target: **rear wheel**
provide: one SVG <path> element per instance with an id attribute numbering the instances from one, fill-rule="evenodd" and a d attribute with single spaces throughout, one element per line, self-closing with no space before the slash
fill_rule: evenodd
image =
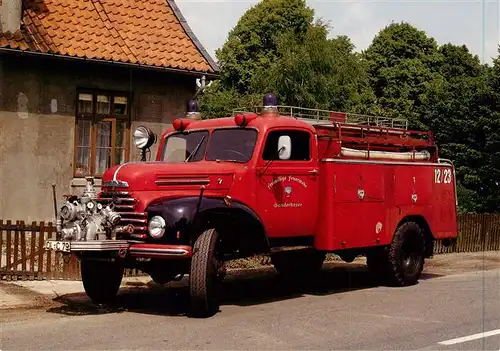
<path id="1" fill-rule="evenodd" d="M 220 272 L 224 262 L 218 257 L 217 252 L 220 237 L 218 233 L 215 229 L 210 229 L 203 232 L 196 241 L 193 248 L 193 253 L 189 281 L 190 286 L 191 314 L 194 317 L 199 317 L 204 318 L 212 316 L 219 311 L 218 291 L 221 280 L 221 276 Z"/>
<path id="2" fill-rule="evenodd" d="M 406 222 L 397 229 L 392 242 L 389 248 L 385 250 L 381 250 L 367 255 L 367 263 L 370 268 L 378 277 L 391 286 L 405 286 L 417 284 L 423 270 L 425 254 L 425 240 L 421 229 L 415 222 Z"/>
<path id="3" fill-rule="evenodd" d="M 326 257 L 325 253 L 318 251 L 312 250 L 310 251 L 288 251 L 276 253 L 271 256 L 271 261 L 274 267 L 279 273 L 285 277 L 290 278 L 294 277 L 299 278 L 304 278 L 309 276 L 312 274 L 317 272 L 321 269 Z"/>
<path id="4" fill-rule="evenodd" d="M 92 301 L 97 304 L 106 304 L 111 302 L 115 298 L 120 286 L 123 277 L 124 267 L 118 263 L 110 261 L 87 260 L 85 259 L 81 261 L 81 277 L 85 292 Z"/>

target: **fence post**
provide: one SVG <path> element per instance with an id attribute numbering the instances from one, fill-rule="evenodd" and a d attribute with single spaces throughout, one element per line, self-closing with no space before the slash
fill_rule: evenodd
<path id="1" fill-rule="evenodd" d="M 26 243 L 26 236 L 25 225 L 24 221 L 20 221 L 19 224 L 20 228 L 19 233 L 20 231 L 21 249 L 21 268 L 23 272 L 22 275 L 24 281 L 26 278 L 27 271 L 27 267 L 26 260 L 27 262 Z"/>
<path id="2" fill-rule="evenodd" d="M 30 269 L 33 276 L 34 276 L 35 272 L 35 266 L 36 246 L 36 233 L 35 228 L 37 227 L 37 223 L 33 221 L 32 224 L 32 228 L 30 242 Z"/>
<path id="3" fill-rule="evenodd" d="M 6 251 L 6 267 L 5 265 L 6 270 L 9 270 L 12 259 L 12 249 L 11 234 L 11 230 L 9 229 L 7 230 L 6 239 L 6 246 L 7 244 Z M 12 224 L 11 220 L 7 220 L 7 226 L 9 226 Z"/>
<path id="4" fill-rule="evenodd" d="M 52 263 L 52 256 L 51 251 L 47 251 L 46 256 L 47 254 L 46 269 L 47 275 L 47 279 L 51 279 L 52 277 L 51 271 Z M 52 223 L 49 222 L 48 228 L 48 232 L 47 239 L 51 239 L 52 235 L 53 229 Z"/>
<path id="5" fill-rule="evenodd" d="M 13 258 L 12 267 L 14 271 L 18 271 L 19 263 L 19 232 L 18 228 L 19 224 L 19 221 L 16 221 L 16 226 L 14 232 L 14 251 Z M 15 276 L 15 280 L 17 280 L 17 276 Z"/>
<path id="6" fill-rule="evenodd" d="M 484 214 L 481 214 L 481 231 L 479 247 L 480 247 L 480 251 L 486 251 L 487 242 L 487 238 L 488 234 L 487 235 L 486 218 L 486 214 L 482 213 Z"/>
<path id="7" fill-rule="evenodd" d="M 38 273 L 39 271 L 38 279 L 43 279 L 43 259 L 44 249 L 43 251 L 44 239 L 45 225 L 44 221 L 41 221 L 40 224 L 39 238 L 38 243 L 39 243 L 38 248 Z"/>
<path id="8" fill-rule="evenodd" d="M 3 250 L 3 229 L 0 228 L 0 269 L 2 268 Z M 3 226 L 3 220 L 0 219 L 0 227 Z M 0 278 L 1 280 L 1 275 Z"/>

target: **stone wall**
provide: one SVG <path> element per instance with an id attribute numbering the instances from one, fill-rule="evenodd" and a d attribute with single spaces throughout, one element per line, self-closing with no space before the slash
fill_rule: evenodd
<path id="1" fill-rule="evenodd" d="M 195 77 L 165 72 L 142 71 L 116 65 L 92 63 L 81 60 L 65 60 L 48 57 L 23 56 L 0 53 L 0 220 L 54 221 L 51 183 L 57 184 L 56 188 L 59 200 L 62 194 L 77 193 L 85 183 L 83 179 L 73 178 L 74 141 L 77 88 L 93 88 L 117 91 L 132 92 L 133 99 L 130 105 L 132 118 L 131 133 L 138 124 L 148 125 L 158 136 L 171 124 L 174 118 L 184 115 L 187 101 L 194 93 L 196 88 Z M 132 144 L 130 161 L 140 158 Z M 151 150 L 152 159 L 156 155 L 157 143 Z"/>

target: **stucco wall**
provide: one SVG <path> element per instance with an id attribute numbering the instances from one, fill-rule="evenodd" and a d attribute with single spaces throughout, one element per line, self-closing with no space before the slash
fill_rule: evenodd
<path id="1" fill-rule="evenodd" d="M 168 73 L 132 70 L 128 68 L 84 62 L 0 54 L 0 219 L 6 220 L 43 221 L 54 221 L 51 183 L 57 184 L 58 199 L 64 194 L 80 192 L 85 180 L 73 178 L 73 163 L 76 98 L 77 88 L 92 88 L 132 92 L 133 100 L 131 106 L 132 121 L 131 132 L 139 124 L 147 125 L 159 135 L 170 125 L 175 117 L 182 116 L 185 112 L 187 100 L 195 93 L 195 78 Z M 130 160 L 137 160 L 140 156 L 132 144 Z M 157 143 L 152 149 L 151 157 L 153 158 L 157 150 Z"/>

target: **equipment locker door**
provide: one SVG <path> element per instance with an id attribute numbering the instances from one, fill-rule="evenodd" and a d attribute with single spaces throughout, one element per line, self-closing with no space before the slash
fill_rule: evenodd
<path id="1" fill-rule="evenodd" d="M 386 224 L 385 183 L 385 174 L 386 170 L 383 166 L 376 164 L 359 163 L 355 161 L 339 161 L 336 165 L 334 173 L 335 184 L 334 195 L 335 206 L 332 218 L 334 222 L 334 241 L 336 249 L 372 246 L 378 244 L 380 238 L 384 235 Z"/>
<path id="2" fill-rule="evenodd" d="M 316 140 L 314 135 L 308 130 L 298 129 L 271 129 L 266 136 L 257 165 L 257 205 L 258 213 L 265 224 L 269 237 L 281 237 L 306 236 L 314 234 L 317 212 L 317 189 L 319 181 L 318 172 Z M 280 138 L 289 140 L 291 149 L 285 152 L 290 154 L 284 159 L 279 156 Z"/>
<path id="3" fill-rule="evenodd" d="M 370 246 L 380 244 L 385 238 L 387 231 L 387 224 L 386 182 L 392 181 L 389 167 L 385 166 L 382 162 L 378 163 L 375 163 L 363 165 L 362 178 L 362 192 L 360 197 L 361 201 L 361 232 L 364 236 L 363 242 L 359 243 L 359 246 Z"/>

